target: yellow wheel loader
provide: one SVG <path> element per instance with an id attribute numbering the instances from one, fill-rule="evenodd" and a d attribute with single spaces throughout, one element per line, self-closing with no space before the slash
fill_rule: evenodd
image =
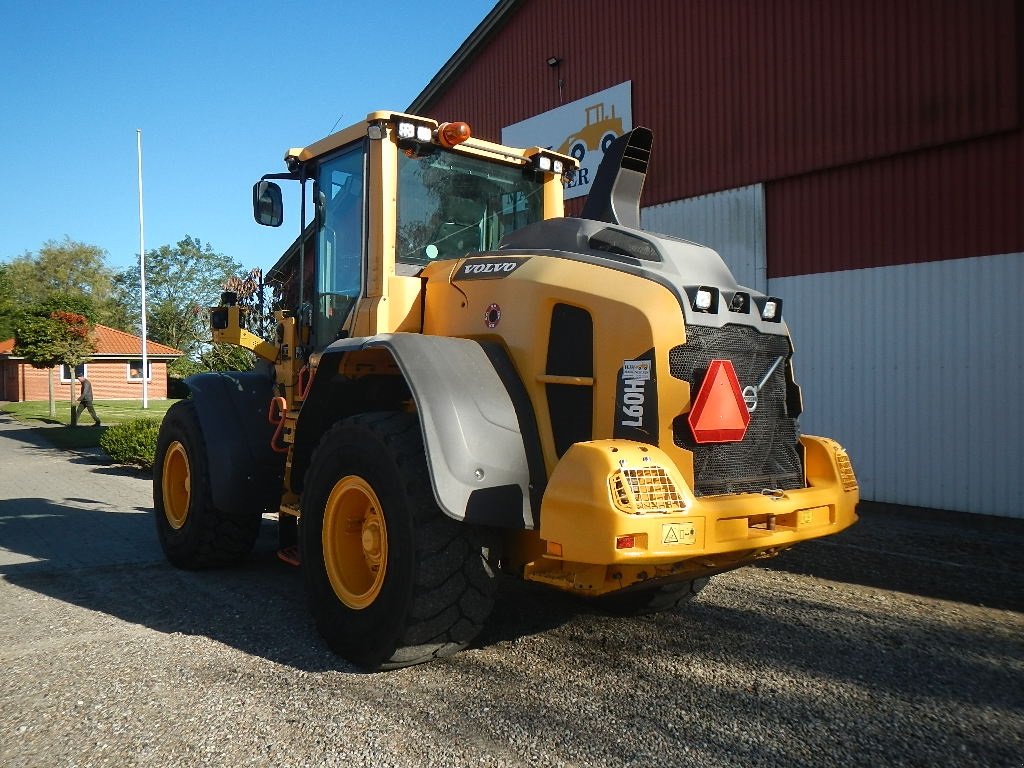
<path id="1" fill-rule="evenodd" d="M 355 125 L 285 156 L 287 172 L 266 175 L 253 188 L 254 217 L 262 225 L 283 223 L 282 179 L 301 185 L 299 237 L 267 276 L 281 292 L 275 339 L 267 341 L 246 329 L 246 315 L 230 293 L 210 312 L 213 340 L 245 346 L 264 361 L 255 372 L 194 375 L 189 398 L 169 410 L 158 440 L 154 485 L 156 532 L 171 563 L 197 569 L 235 562 L 251 551 L 264 513 L 278 514 L 282 547 L 295 543 L 316 625 L 334 651 L 368 669 L 395 668 L 450 654 L 472 642 L 489 615 L 498 571 L 578 594 L 624 614 L 668 609 L 695 595 L 711 576 L 771 556 L 797 543 L 841 531 L 856 520 L 857 482 L 845 450 L 829 439 L 799 434 L 797 422 L 802 407 L 781 300 L 740 286 L 714 250 L 640 229 L 639 202 L 652 144 L 651 131 L 638 127 L 609 144 L 581 217 L 564 217 L 563 186 L 577 167 L 573 158 L 542 148 L 515 149 L 474 138 L 466 123 L 444 123 L 401 113 L 375 112 Z"/>

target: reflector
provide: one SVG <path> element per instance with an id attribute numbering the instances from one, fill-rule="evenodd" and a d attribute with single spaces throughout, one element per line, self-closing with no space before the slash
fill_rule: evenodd
<path id="1" fill-rule="evenodd" d="M 688 418 L 695 441 L 700 444 L 709 443 L 736 442 L 743 439 L 750 417 L 742 396 L 742 392 L 732 362 L 728 360 L 712 360 Z"/>

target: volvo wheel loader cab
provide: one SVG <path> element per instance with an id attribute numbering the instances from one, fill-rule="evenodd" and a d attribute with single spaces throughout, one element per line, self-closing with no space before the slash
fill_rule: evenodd
<path id="1" fill-rule="evenodd" d="M 158 533 L 169 558 L 180 567 L 202 567 L 235 561 L 251 547 L 263 512 L 279 514 L 284 545 L 297 518 L 299 557 L 316 625 L 334 650 L 366 668 L 388 668 L 421 662 L 462 648 L 478 634 L 490 610 L 498 571 L 592 598 L 612 611 L 630 613 L 668 609 L 698 592 L 710 576 L 775 554 L 801 541 L 837 532 L 854 523 L 858 488 L 847 454 L 832 440 L 799 434 L 797 419 L 802 407 L 781 300 L 739 286 L 714 250 L 640 229 L 639 202 L 652 142 L 649 130 L 636 129 L 610 143 L 581 218 L 564 217 L 562 187 L 577 166 L 573 158 L 540 148 L 516 149 L 473 138 L 467 125 L 380 111 L 344 131 L 286 154 L 287 172 L 267 175 L 253 189 L 254 215 L 259 223 L 276 227 L 284 220 L 280 180 L 301 185 L 298 238 L 268 275 L 281 295 L 276 338 L 264 341 L 245 329 L 245 315 L 229 295 L 211 313 L 212 338 L 253 349 L 265 367 L 250 374 L 204 374 L 189 380 L 192 396 L 169 411 L 159 441 L 154 490 Z"/>

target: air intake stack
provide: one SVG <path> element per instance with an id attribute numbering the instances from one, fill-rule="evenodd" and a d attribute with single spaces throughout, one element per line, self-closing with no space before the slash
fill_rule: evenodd
<path id="1" fill-rule="evenodd" d="M 637 127 L 614 140 L 609 146 L 598 169 L 590 192 L 581 214 L 581 218 L 602 221 L 640 230 L 640 216 L 639 203 L 648 167 L 654 136 L 649 128 Z"/>

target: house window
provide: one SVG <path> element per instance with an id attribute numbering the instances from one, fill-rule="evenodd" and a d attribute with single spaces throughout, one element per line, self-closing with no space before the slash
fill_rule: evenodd
<path id="1" fill-rule="evenodd" d="M 134 360 L 129 362 L 128 371 L 128 381 L 142 381 L 142 376 L 143 366 L 141 360 Z M 152 362 L 147 360 L 147 372 L 146 381 L 152 381 Z"/>
<path id="2" fill-rule="evenodd" d="M 60 371 L 60 379 L 61 383 L 69 383 L 75 378 L 87 376 L 87 368 L 86 364 L 77 365 L 74 369 L 74 374 L 72 375 L 70 367 L 66 364 L 62 364 Z"/>

